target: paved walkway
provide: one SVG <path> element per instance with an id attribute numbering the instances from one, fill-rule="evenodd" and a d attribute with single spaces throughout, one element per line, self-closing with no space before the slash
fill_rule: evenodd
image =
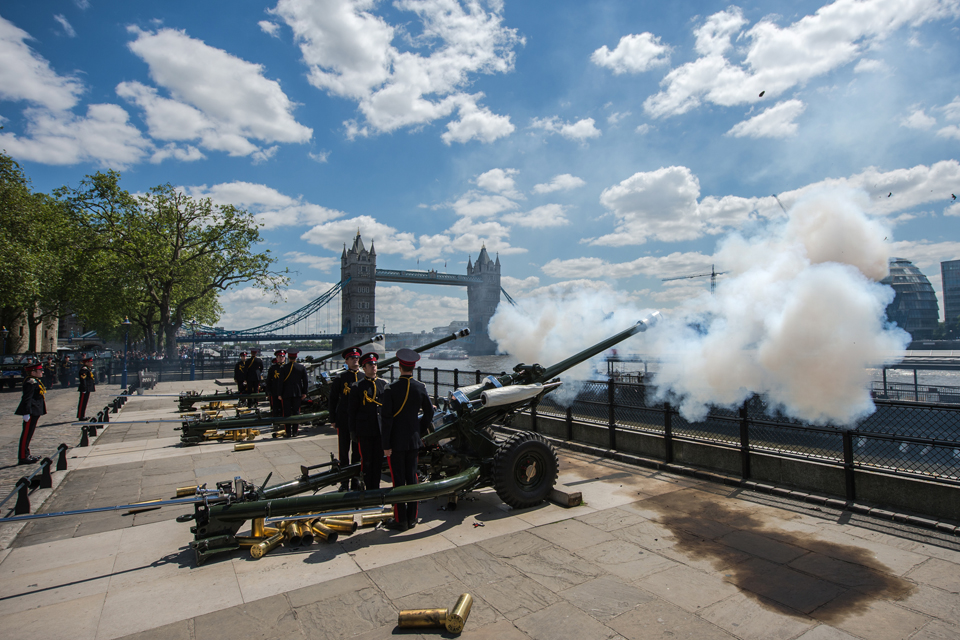
<path id="1" fill-rule="evenodd" d="M 37 521 L 23 527 L 0 554 L 0 625 L 5 637 L 198 639 L 245 638 L 324 638 L 451 637 L 440 629 L 407 633 L 395 628 L 398 609 L 452 606 L 460 593 L 472 593 L 475 604 L 461 638 L 521 638 L 711 638 L 832 640 L 853 638 L 925 640 L 960 637 L 960 540 L 953 537 L 571 453 L 561 453 L 561 481 L 583 492 L 585 504 L 568 510 L 549 504 L 517 511 L 503 505 L 491 490 L 476 491 L 454 511 L 442 510 L 440 501 L 422 502 L 420 527 L 404 533 L 367 529 L 330 544 L 278 549 L 257 562 L 240 552 L 195 568 L 188 526 L 172 519 L 184 510 L 165 509 L 132 515 L 117 512 Z M 107 505 L 170 496 L 175 486 L 232 479 L 236 474 L 260 484 L 272 472 L 271 484 L 294 477 L 301 465 L 325 461 L 336 446 L 336 436 L 324 427 L 292 441 L 259 439 L 253 451 L 234 452 L 230 443 L 180 448 L 172 424 L 111 425 L 94 447 L 72 450 L 71 467 L 40 511 Z M 122 421 L 176 416 L 172 400 L 130 400 L 118 416 Z M 173 393 L 182 383 L 163 383 L 154 393 Z"/>

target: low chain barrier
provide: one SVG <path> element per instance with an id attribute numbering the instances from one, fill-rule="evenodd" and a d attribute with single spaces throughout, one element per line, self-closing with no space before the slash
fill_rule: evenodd
<path id="1" fill-rule="evenodd" d="M 38 467 L 33 473 L 18 480 L 14 488 L 0 503 L 0 510 L 14 495 L 18 495 L 14 510 L 15 516 L 30 513 L 30 504 L 29 495 L 31 491 L 40 488 L 52 488 L 51 466 L 53 462 L 52 457 L 44 457 L 40 462 Z M 57 457 L 56 470 L 61 471 L 67 469 L 66 451 L 70 448 L 65 444 L 61 443 L 52 455 Z"/>

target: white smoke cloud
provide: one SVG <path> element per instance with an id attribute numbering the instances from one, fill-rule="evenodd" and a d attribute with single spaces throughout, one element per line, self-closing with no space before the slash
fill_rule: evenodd
<path id="1" fill-rule="evenodd" d="M 790 210 L 787 221 L 773 225 L 755 238 L 732 235 L 720 243 L 716 262 L 731 274 L 719 282 L 715 296 L 704 295 L 689 302 L 656 332 L 653 353 L 663 361 L 656 379 L 659 397 L 670 397 L 679 403 L 680 412 L 687 420 L 702 420 L 711 405 L 735 407 L 757 392 L 790 416 L 821 424 L 848 425 L 875 409 L 868 390 L 870 379 L 867 367 L 901 359 L 910 337 L 902 329 L 885 326 L 884 308 L 893 300 L 894 290 L 876 282 L 887 274 L 890 231 L 863 213 L 866 194 L 844 190 L 825 190 L 805 196 Z"/>
<path id="2" fill-rule="evenodd" d="M 720 243 L 716 254 L 717 268 L 725 272 L 714 295 L 705 294 L 690 301 L 655 328 L 620 345 L 660 360 L 655 382 L 659 399 L 670 398 L 688 421 L 702 420 L 711 406 L 737 407 L 757 392 L 788 415 L 815 423 L 845 426 L 875 410 L 869 391 L 870 375 L 866 368 L 900 360 L 910 339 L 904 330 L 885 325 L 885 308 L 894 298 L 893 290 L 877 281 L 887 275 L 891 233 L 883 224 L 862 212 L 869 196 L 850 189 L 824 189 L 808 192 L 798 199 L 785 219 L 772 222 L 755 237 L 729 236 Z M 489 333 L 501 349 L 523 361 L 550 365 L 630 326 L 649 313 L 607 285 L 592 283 L 592 287 L 545 289 L 519 301 L 517 307 L 502 305 L 489 324 Z M 579 386 L 569 381 L 592 376 L 592 365 L 584 364 L 564 376 L 566 391 L 552 397 L 558 401 L 571 400 Z"/>

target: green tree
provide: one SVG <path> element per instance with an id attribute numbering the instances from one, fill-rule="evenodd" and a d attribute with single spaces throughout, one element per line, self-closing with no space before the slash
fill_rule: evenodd
<path id="1" fill-rule="evenodd" d="M 248 283 L 277 295 L 288 280 L 284 273 L 271 270 L 274 260 L 269 251 L 258 253 L 253 250 L 260 241 L 259 226 L 252 215 L 231 205 L 213 205 L 209 199 L 197 200 L 178 191 L 170 184 L 161 185 L 136 198 L 119 186 L 120 174 L 110 171 L 89 176 L 75 189 L 63 188 L 56 193 L 68 204 L 78 224 L 98 238 L 98 247 L 117 261 L 111 268 L 122 271 L 135 287 L 141 304 L 127 314 L 138 318 L 148 327 L 156 320 L 157 333 L 169 358 L 176 357 L 176 334 L 183 324 L 192 318 L 211 323 L 220 315 L 216 294 L 239 284 Z"/>

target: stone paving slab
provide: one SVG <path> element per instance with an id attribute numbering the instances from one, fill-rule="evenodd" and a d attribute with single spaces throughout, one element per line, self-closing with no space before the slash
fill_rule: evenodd
<path id="1" fill-rule="evenodd" d="M 474 492 L 451 512 L 439 500 L 421 503 L 421 525 L 410 531 L 362 530 L 330 544 L 278 549 L 257 562 L 241 552 L 194 567 L 189 526 L 172 520 L 185 509 L 163 509 L 130 515 L 113 512 L 34 521 L 17 533 L 11 548 L 0 550 L 0 625 L 5 634 L 72 639 L 383 638 L 397 636 L 396 615 L 401 608 L 452 606 L 460 593 L 470 592 L 476 601 L 462 638 L 710 638 L 829 640 L 907 638 L 913 639 L 960 638 L 960 540 L 902 525 L 890 525 L 764 495 L 637 468 L 581 454 L 561 452 L 561 482 L 583 492 L 585 505 L 569 509 L 548 504 L 512 511 L 489 489 Z M 252 452 L 233 452 L 232 443 L 179 447 L 172 427 L 133 429 L 118 424 L 107 427 L 94 447 L 72 451 L 72 464 L 41 509 L 47 512 L 167 496 L 178 486 L 241 477 L 259 482 L 272 471 L 271 483 L 293 478 L 302 463 L 314 464 L 336 448 L 335 435 L 321 429 L 291 441 L 263 438 Z M 169 407 L 127 402 L 122 419 L 176 413 L 172 398 Z M 441 630 L 403 632 L 404 637 L 452 637 Z"/>

